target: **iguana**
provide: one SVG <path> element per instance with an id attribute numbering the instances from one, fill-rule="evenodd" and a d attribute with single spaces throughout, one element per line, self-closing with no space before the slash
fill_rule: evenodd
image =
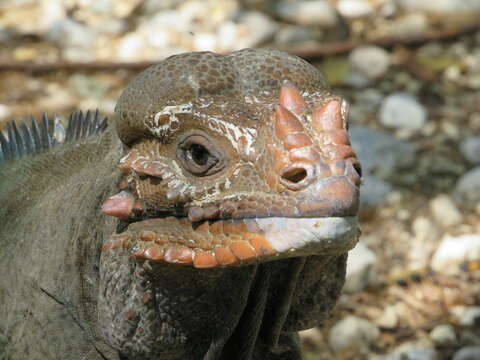
<path id="1" fill-rule="evenodd" d="M 246 49 L 226 55 L 204 52 L 177 54 L 145 70 L 132 80 L 119 98 L 112 121 L 106 125 L 97 115 L 72 115 L 66 132 L 56 120 L 57 133 L 48 117 L 38 125 L 10 125 L 10 134 L 0 136 L 3 158 L 0 168 L 0 333 L 3 338 L 3 359 L 301 359 L 297 331 L 321 324 L 336 301 L 344 281 L 347 251 L 355 245 L 358 235 L 356 218 L 361 171 L 347 134 L 347 102 L 331 93 L 323 77 L 314 67 L 299 58 L 279 51 Z"/>

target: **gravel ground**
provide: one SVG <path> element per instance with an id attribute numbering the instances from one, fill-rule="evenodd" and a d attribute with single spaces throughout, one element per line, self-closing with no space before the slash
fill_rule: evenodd
<path id="1" fill-rule="evenodd" d="M 301 335 L 307 359 L 422 359 L 453 360 L 480 359 L 480 31 L 472 31 L 441 42 L 431 35 L 480 26 L 480 0 L 415 1 L 411 0 L 298 0 L 294 1 L 226 0 L 189 1 L 91 0 L 46 1 L 4 0 L 0 5 L 0 70 L 4 64 L 24 63 L 25 71 L 0 71 L 0 127 L 8 120 L 42 112 L 66 114 L 75 109 L 98 108 L 107 115 L 112 114 L 116 100 L 125 84 L 139 71 L 127 67 L 94 71 L 77 66 L 72 69 L 44 72 L 29 71 L 27 64 L 155 61 L 178 52 L 207 50 L 226 52 L 246 47 L 275 47 L 302 54 L 323 72 L 334 89 L 349 100 L 352 141 L 360 157 L 365 174 L 362 192 L 362 245 L 351 252 L 347 284 L 334 314 L 324 328 L 305 331 Z M 414 46 L 404 45 L 426 36 L 432 39 Z M 330 56 L 318 56 L 328 48 Z"/>

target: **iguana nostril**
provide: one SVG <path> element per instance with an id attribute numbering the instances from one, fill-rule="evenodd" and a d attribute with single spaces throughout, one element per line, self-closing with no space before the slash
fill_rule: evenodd
<path id="1" fill-rule="evenodd" d="M 362 170 L 361 165 L 357 162 L 358 163 L 354 163 L 353 166 L 355 170 L 360 178 L 362 177 Z"/>
<path id="2" fill-rule="evenodd" d="M 291 190 L 299 190 L 307 186 L 309 183 L 308 179 L 312 178 L 312 169 L 306 164 L 298 164 L 285 168 L 280 175 L 280 180 L 282 184 L 286 187 Z"/>

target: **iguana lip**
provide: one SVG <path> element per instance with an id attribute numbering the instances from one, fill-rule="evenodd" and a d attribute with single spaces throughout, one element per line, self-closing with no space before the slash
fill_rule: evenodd
<path id="1" fill-rule="evenodd" d="M 132 257 L 141 260 L 189 265 L 199 268 L 207 268 L 225 266 L 238 266 L 292 257 L 315 255 L 338 255 L 344 253 L 354 247 L 358 238 L 357 217 L 300 218 L 271 217 L 222 220 L 209 220 L 194 224 L 186 218 L 177 218 L 173 217 L 149 219 L 131 223 L 125 232 L 113 235 L 111 239 L 103 245 L 103 252 L 119 248 L 127 249 Z"/>

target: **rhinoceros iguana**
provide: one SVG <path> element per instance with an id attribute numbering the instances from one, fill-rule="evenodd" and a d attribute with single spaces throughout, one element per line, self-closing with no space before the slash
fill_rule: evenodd
<path id="1" fill-rule="evenodd" d="M 296 331 L 320 325 L 336 301 L 344 281 L 347 251 L 353 247 L 358 239 L 357 219 L 360 167 L 348 139 L 346 118 L 347 103 L 331 93 L 324 79 L 315 68 L 299 58 L 279 51 L 244 49 L 224 56 L 208 52 L 180 54 L 169 58 L 143 71 L 126 87 L 116 106 L 114 119 L 107 124 L 94 115 L 73 114 L 65 133 L 60 122 L 46 118 L 38 125 L 10 125 L 9 134 L 0 136 L 2 160 L 0 166 L 0 353 L 3 359 L 301 359 Z"/>

